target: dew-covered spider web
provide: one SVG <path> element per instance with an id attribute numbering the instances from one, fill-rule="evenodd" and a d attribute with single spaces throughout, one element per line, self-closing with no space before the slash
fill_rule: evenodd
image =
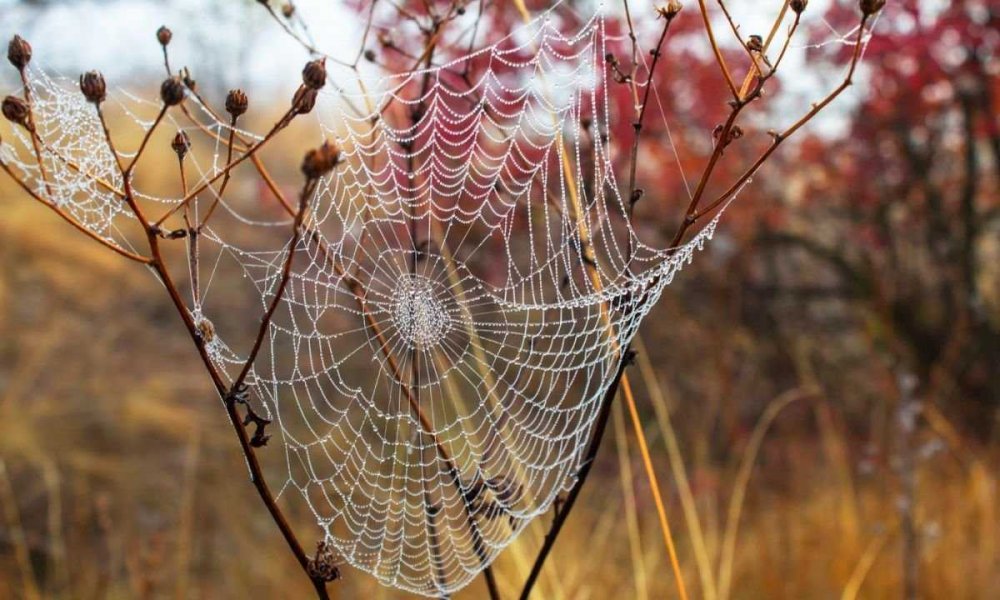
<path id="1" fill-rule="evenodd" d="M 679 248 L 654 248 L 640 240 L 613 165 L 628 141 L 608 139 L 610 111 L 605 21 L 600 11 L 569 35 L 547 14 L 499 42 L 444 65 L 401 75 L 340 78 L 334 65 L 317 111 L 306 119 L 311 132 L 303 147 L 334 138 L 343 150 L 341 164 L 311 195 L 299 242 L 289 247 L 292 215 L 269 202 L 249 201 L 246 187 L 228 190 L 185 263 L 191 271 L 191 309 L 213 363 L 232 380 L 248 358 L 247 320 L 254 330 L 258 317 L 241 315 L 243 334 L 227 334 L 234 320 L 229 307 L 212 303 L 225 286 L 252 291 L 263 314 L 279 288 L 286 256 L 294 249 L 290 280 L 246 382 L 253 410 L 272 422 L 266 430 L 274 436 L 263 453 L 284 453 L 269 479 L 285 501 L 303 500 L 339 557 L 389 585 L 431 596 L 443 596 L 465 586 L 576 480 L 598 410 L 621 365 L 623 349 L 673 277 L 713 235 L 718 215 Z M 139 252 L 141 237 L 127 233 L 136 221 L 118 194 L 124 184 L 92 105 L 86 104 L 74 83 L 33 70 L 31 80 L 47 182 L 30 156 L 31 140 L 21 131 L 4 141 L 3 158 L 41 193 L 98 236 L 122 248 Z M 218 176 L 225 165 L 229 123 L 191 97 L 185 105 L 202 127 L 172 110 L 168 122 L 196 140 L 187 168 L 189 188 Z M 149 127 L 158 104 L 119 90 L 108 101 L 139 130 Z M 153 216 L 177 205 L 184 194 L 157 195 L 138 192 L 144 208 Z M 218 184 L 205 190 L 190 207 L 195 220 L 217 199 Z M 236 135 L 249 144 L 263 137 L 241 129 Z M 190 249 L 191 239 L 166 242 Z M 137 178 L 167 167 L 143 168 Z"/>

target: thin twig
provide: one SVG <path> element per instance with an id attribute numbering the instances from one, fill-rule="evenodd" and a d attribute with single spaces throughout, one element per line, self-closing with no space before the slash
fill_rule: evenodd
<path id="1" fill-rule="evenodd" d="M 224 404 L 231 424 L 238 438 L 242 452 L 251 475 L 251 481 L 262 501 L 303 571 L 309 577 L 320 600 L 329 600 L 324 582 L 314 577 L 310 570 L 311 562 L 281 509 L 263 474 L 263 470 L 251 440 L 236 408 L 236 403 L 224 401 L 231 396 L 230 387 L 226 385 L 222 374 L 213 362 L 208 352 L 205 340 L 166 266 L 160 247 L 159 229 L 146 219 L 134 198 L 129 174 L 141 155 L 141 150 L 136 155 L 129 167 L 121 172 L 125 189 L 125 200 L 146 232 L 147 241 L 152 255 L 150 265 L 164 286 L 171 301 L 195 345 L 203 364 Z M 148 140 L 166 112 L 165 107 L 145 135 L 143 141 Z M 107 135 L 107 142 L 112 150 L 111 139 Z M 96 110 L 101 111 L 99 104 Z"/>
<path id="2" fill-rule="evenodd" d="M 645 89 L 637 117 L 633 124 L 634 135 L 629 162 L 629 175 L 628 186 L 629 194 L 628 199 L 630 212 L 638 198 L 634 197 L 637 193 L 636 178 L 639 148 L 644 121 L 650 93 L 654 85 L 654 79 L 655 69 L 661 55 L 663 45 L 671 24 L 675 15 L 665 16 L 665 23 L 652 54 L 653 58 L 650 65 Z"/>
<path id="3" fill-rule="evenodd" d="M 122 173 L 123 179 L 127 181 L 130 177 L 144 152 L 152 135 L 162 121 L 169 107 L 167 105 L 163 105 L 160 110 L 149 129 L 145 133 L 138 149 L 132 160 L 126 169 Z M 113 148 L 111 151 L 114 152 Z"/>
<path id="4" fill-rule="evenodd" d="M 692 224 L 731 198 L 757 171 L 782 143 L 812 119 L 853 83 L 853 76 L 860 58 L 862 47 L 862 41 L 868 16 L 864 15 L 861 20 L 853 54 L 848 72 L 844 80 L 821 101 L 813 105 L 809 111 L 794 123 L 781 132 L 772 134 L 772 142 L 768 147 L 748 169 L 724 192 L 702 209 L 698 210 L 697 203 L 693 202 L 671 245 L 676 247 L 683 238 L 685 232 Z"/>
<path id="5" fill-rule="evenodd" d="M 715 37 L 706 5 L 704 0 L 698 0 L 701 14 L 703 18 L 704 25 L 712 50 L 728 88 L 736 100 L 739 100 L 741 96 L 736 87 L 730 72 Z"/>
<path id="6" fill-rule="evenodd" d="M 28 130 L 39 169 L 39 172 L 47 193 L 50 198 L 54 197 L 49 181 L 40 147 L 41 145 L 41 140 L 35 125 L 35 108 L 29 80 L 26 67 L 19 67 L 19 75 L 23 85 L 23 92 L 24 98 L 29 110 L 28 115 Z"/>

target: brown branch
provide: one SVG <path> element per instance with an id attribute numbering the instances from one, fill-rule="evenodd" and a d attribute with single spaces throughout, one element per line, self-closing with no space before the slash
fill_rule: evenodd
<path id="1" fill-rule="evenodd" d="M 709 160 L 702 173 L 695 191 L 690 201 L 680 228 L 669 246 L 676 249 L 682 239 L 685 231 L 696 219 L 698 206 L 710 178 L 728 143 L 737 118 L 744 108 L 760 96 L 764 83 L 776 74 L 777 68 L 787 49 L 792 35 L 799 24 L 799 14 L 796 19 L 790 32 L 785 41 L 779 59 L 767 74 L 760 74 L 755 63 L 748 74 L 741 89 L 736 95 L 736 99 L 730 102 L 732 108 L 728 117 L 719 130 L 717 141 Z M 788 7 L 789 0 L 786 0 L 761 51 L 763 55 L 771 43 Z M 751 90 L 751 86 L 756 79 L 756 84 Z"/>
<path id="2" fill-rule="evenodd" d="M 763 73 L 764 72 L 760 65 L 757 52 L 751 48 L 746 40 L 744 40 L 739 30 L 739 28 L 725 4 L 724 0 L 717 0 L 720 7 L 730 27 L 735 38 L 748 56 L 752 64 L 752 68 L 751 72 Z M 741 90 L 741 97 L 745 92 Z M 762 50 L 760 56 L 764 56 Z"/>
<path id="3" fill-rule="evenodd" d="M 145 133 L 138 149 L 132 160 L 126 169 L 122 172 L 122 176 L 126 183 L 124 184 L 128 189 L 128 180 L 133 172 L 137 164 L 144 152 L 152 135 L 162 121 L 169 107 L 164 104 L 150 127 Z M 130 195 L 126 188 L 126 197 Z M 103 115 L 101 119 L 103 123 Z"/>
<path id="4" fill-rule="evenodd" d="M 654 79 L 655 69 L 661 55 L 663 45 L 671 24 L 677 13 L 664 13 L 665 23 L 652 54 L 653 57 L 649 68 L 647 81 L 637 118 L 633 123 L 634 137 L 631 149 L 629 164 L 629 172 L 628 195 L 626 199 L 629 203 L 630 210 L 637 200 L 636 175 L 638 159 L 638 155 L 642 129 L 650 95 L 654 85 Z"/>
<path id="5" fill-rule="evenodd" d="M 763 45 L 762 53 L 766 53 L 772 43 L 785 16 L 790 6 L 791 0 L 785 0 L 781 8 Z M 739 97 L 745 97 L 749 90 L 753 80 L 760 72 L 755 65 L 747 74 L 740 89 Z M 784 44 L 786 49 L 791 36 L 791 33 Z M 796 20 L 798 22 L 798 14 Z"/>
<path id="6" fill-rule="evenodd" d="M 150 264 L 163 284 L 171 301 L 195 345 L 203 364 L 224 404 L 231 424 L 238 438 L 241 449 L 251 474 L 251 481 L 262 501 L 303 571 L 309 577 L 320 600 L 329 600 L 324 581 L 313 573 L 311 560 L 303 549 L 283 512 L 277 504 L 276 498 L 267 483 L 253 444 L 238 413 L 235 402 L 227 401 L 231 396 L 231 390 L 226 384 L 222 375 L 209 356 L 204 338 L 193 318 L 166 266 L 160 247 L 159 229 L 145 218 L 134 198 L 129 174 L 141 154 L 141 150 L 127 169 L 121 169 L 125 190 L 125 199 L 137 219 L 146 231 L 147 240 L 152 256 Z M 166 106 L 144 137 L 143 147 L 167 110 Z M 110 135 L 106 140 L 113 153 Z M 96 109 L 101 112 L 100 105 Z"/>
<path id="7" fill-rule="evenodd" d="M 693 203 L 672 242 L 671 246 L 677 246 L 683 238 L 685 232 L 692 224 L 731 198 L 756 172 L 778 147 L 782 143 L 807 123 L 834 100 L 853 83 L 853 76 L 860 58 L 863 45 L 862 40 L 869 15 L 864 15 L 861 20 L 850 65 L 844 80 L 831 92 L 819 102 L 813 105 L 807 113 L 783 131 L 772 133 L 772 142 L 768 147 L 748 169 L 724 192 L 701 210 L 697 210 L 697 203 Z"/>
<path id="8" fill-rule="evenodd" d="M 735 99 L 739 100 L 741 96 L 736 87 L 730 72 L 716 40 L 704 0 L 698 0 L 699 4 L 699 8 L 702 16 L 705 29 L 714 55 L 727 85 Z"/>
<path id="9" fill-rule="evenodd" d="M 637 120 L 640 110 L 637 77 L 639 64 L 638 57 L 639 52 L 638 47 L 638 40 L 636 35 L 632 18 L 630 6 L 628 0 L 623 0 L 627 27 L 630 40 L 631 54 L 631 70 L 627 77 L 633 97 L 633 108 L 635 112 L 635 117 Z"/>
<path id="10" fill-rule="evenodd" d="M 801 13 L 796 13 L 795 18 L 784 41 L 778 56 L 775 62 L 771 67 L 771 69 L 765 78 L 769 78 L 774 75 L 784 58 L 789 47 L 792 38 L 797 30 L 800 23 L 801 17 Z M 766 52 L 767 47 L 766 43 L 763 52 Z"/>
<path id="11" fill-rule="evenodd" d="M 48 196 L 52 199 L 53 193 L 49 181 L 40 147 L 41 141 L 35 123 L 34 103 L 29 80 L 27 74 L 26 67 L 23 66 L 18 69 L 20 78 L 23 85 L 23 92 L 24 98 L 29 110 L 28 114 L 27 127 L 31 140 L 38 166 L 40 175 L 46 189 Z"/>
<path id="12" fill-rule="evenodd" d="M 292 39 L 298 43 L 308 52 L 313 55 L 322 56 L 342 66 L 353 68 L 352 64 L 337 59 L 321 51 L 313 44 L 305 40 L 286 23 L 274 10 L 267 1 L 258 1 L 267 11 L 272 18 Z"/>
<path id="13" fill-rule="evenodd" d="M 359 46 L 359 50 L 352 65 L 355 69 L 365 54 L 365 47 L 372 27 L 374 16 L 374 12 L 377 1 L 373 0 L 369 9 L 364 31 Z"/>

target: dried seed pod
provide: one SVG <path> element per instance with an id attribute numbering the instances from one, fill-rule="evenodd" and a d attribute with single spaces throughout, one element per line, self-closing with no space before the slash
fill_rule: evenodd
<path id="1" fill-rule="evenodd" d="M 677 0 L 670 0 L 667 4 L 657 7 L 656 11 L 659 16 L 669 20 L 675 17 L 681 10 L 684 6 Z"/>
<path id="2" fill-rule="evenodd" d="M 184 84 L 179 77 L 173 76 L 163 81 L 160 90 L 160 95 L 161 99 L 166 106 L 174 106 L 181 103 L 185 97 L 185 88 Z"/>
<path id="3" fill-rule="evenodd" d="M 81 91 L 88 102 L 98 105 L 106 99 L 106 83 L 104 77 L 99 71 L 94 70 L 83 74 L 80 77 L 79 83 Z"/>
<path id="4" fill-rule="evenodd" d="M 2 115 L 9 121 L 15 124 L 20 125 L 30 130 L 30 108 L 24 100 L 15 96 L 7 96 L 2 103 Z"/>
<path id="5" fill-rule="evenodd" d="M 313 580 L 328 583 L 339 579 L 341 575 L 337 563 L 336 558 L 331 547 L 324 542 L 318 542 L 315 557 L 309 560 L 307 564 L 307 571 L 309 575 Z"/>
<path id="6" fill-rule="evenodd" d="M 859 6 L 863 15 L 870 16 L 881 10 L 885 4 L 885 0 L 860 0 Z"/>
<path id="7" fill-rule="evenodd" d="M 171 143 L 171 146 L 173 150 L 177 155 L 179 159 L 183 159 L 189 151 L 191 144 L 189 136 L 182 130 L 177 132 Z"/>
<path id="8" fill-rule="evenodd" d="M 364 52 L 364 58 L 369 62 L 374 62 L 376 59 L 376 54 L 374 50 L 370 49 L 366 49 Z"/>
<path id="9" fill-rule="evenodd" d="M 13 66 L 20 70 L 24 69 L 28 64 L 32 57 L 32 47 L 28 42 L 18 35 L 15 35 L 10 41 L 8 47 L 8 59 Z"/>
<path id="10" fill-rule="evenodd" d="M 226 111 L 235 119 L 247 112 L 248 108 L 248 98 L 244 91 L 240 89 L 234 89 L 229 91 L 226 98 L 225 105 Z"/>
<path id="11" fill-rule="evenodd" d="M 806 8 L 809 0 L 791 0 L 790 4 L 790 8 L 797 14 L 801 14 Z"/>
<path id="12" fill-rule="evenodd" d="M 172 38 L 172 31 L 164 25 L 157 29 L 156 35 L 157 39 L 160 44 L 165 47 L 171 42 Z"/>
<path id="13" fill-rule="evenodd" d="M 302 171 L 308 179 L 316 179 L 325 175 L 334 169 L 340 161 L 340 149 L 338 145 L 329 141 L 325 141 L 320 147 L 311 150 L 306 153 L 301 166 Z"/>
<path id="14" fill-rule="evenodd" d="M 302 77 L 304 85 L 310 88 L 317 90 L 325 86 L 327 74 L 325 64 L 325 58 L 311 61 L 306 64 L 302 72 Z"/>
<path id="15" fill-rule="evenodd" d="M 293 97 L 292 104 L 296 114 L 306 114 L 312 111 L 317 100 L 318 90 L 302 85 L 297 90 Z"/>
<path id="16" fill-rule="evenodd" d="M 282 12 L 283 16 L 287 19 L 291 19 L 295 12 L 295 6 L 290 1 L 282 6 Z"/>
<path id="17" fill-rule="evenodd" d="M 750 35 L 748 40 L 746 44 L 747 49 L 754 52 L 761 52 L 763 49 L 763 40 L 762 36 L 754 34 L 755 35 Z"/>

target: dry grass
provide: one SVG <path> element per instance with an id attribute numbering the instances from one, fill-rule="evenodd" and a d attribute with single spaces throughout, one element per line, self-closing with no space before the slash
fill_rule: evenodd
<path id="1" fill-rule="evenodd" d="M 311 592 L 245 478 L 225 415 L 190 346 L 147 272 L 101 249 L 16 193 L 3 181 L 0 192 L 0 448 L 0 598 L 304 598 Z M 727 268 L 703 260 L 686 273 L 650 317 L 633 378 L 691 596 L 711 600 L 769 598 L 899 598 L 902 572 L 895 476 L 890 446 L 893 399 L 878 360 L 861 333 L 838 346 L 819 347 L 807 328 L 789 338 L 753 326 L 734 304 Z M 634 436 L 619 413 L 613 427 L 617 444 L 606 444 L 582 498 L 539 583 L 537 598 L 673 597 L 675 591 Z M 922 540 L 921 585 L 926 598 L 989 598 L 1000 585 L 1000 517 L 996 507 L 999 448 L 966 437 L 937 410 L 925 413 L 916 510 Z M 504 598 L 516 595 L 547 523 L 537 523 L 497 561 L 497 574 Z M 330 588 L 335 597 L 401 598 L 357 571 Z M 254 309 L 233 291 L 225 300 L 235 314 Z M 307 541 L 315 536 L 308 514 L 292 514 Z M 482 597 L 481 582 L 459 596 Z"/>
<path id="2" fill-rule="evenodd" d="M 0 501 L 5 519 L 0 547 L 0 598 L 174 597 L 178 598 L 303 597 L 308 591 L 245 479 L 230 476 L 240 459 L 207 381 L 200 380 L 194 357 L 146 275 L 56 224 L 39 208 L 5 194 L 0 287 L 2 338 L 0 345 Z M 705 402 L 677 405 L 686 381 L 670 365 L 683 369 L 667 340 L 660 339 L 639 369 L 639 403 L 645 412 L 658 469 L 664 480 L 689 586 L 698 597 L 770 598 L 878 598 L 899 596 L 900 572 L 894 485 L 886 456 L 865 457 L 859 435 L 847 427 L 840 397 L 796 394 L 772 399 L 754 431 L 751 412 L 724 439 L 716 439 L 726 412 L 760 401 L 757 385 L 705 391 Z M 669 597 L 673 588 L 634 442 L 621 426 L 617 456 L 609 444 L 542 582 L 540 598 L 644 597 L 633 590 L 638 583 L 650 598 Z M 925 435 L 943 440 L 945 449 L 921 462 L 917 514 L 923 530 L 922 585 L 928 598 L 989 598 L 988 589 L 1000 589 L 997 558 L 996 456 L 964 439 L 938 415 Z M 498 573 L 504 595 L 512 595 L 528 567 L 523 555 L 538 542 L 539 527 L 499 560 Z M 334 591 L 342 597 L 397 597 L 351 570 Z M 127 358 L 138 363 L 128 376 L 117 366 Z M 695 322 L 678 328 L 682 336 L 699 332 Z M 658 309 L 668 313 L 679 306 L 668 300 Z M 474 585 L 465 596 L 476 597 L 480 590 Z"/>

